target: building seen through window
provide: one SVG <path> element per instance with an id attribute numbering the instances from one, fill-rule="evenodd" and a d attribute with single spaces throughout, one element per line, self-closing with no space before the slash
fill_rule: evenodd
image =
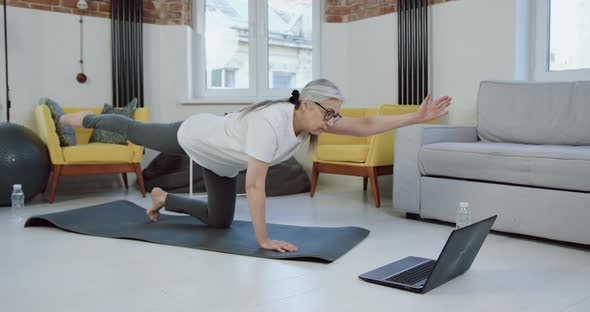
<path id="1" fill-rule="evenodd" d="M 586 69 L 590 68 L 590 1 L 586 0 L 552 0 L 550 4 L 549 48 L 549 71 L 555 71 Z"/>
<path id="2" fill-rule="evenodd" d="M 253 76 L 261 78 L 262 70 L 267 71 L 268 83 L 268 88 L 300 88 L 313 79 L 312 74 L 312 0 L 268 0 L 267 5 L 266 36 L 253 30 L 253 25 L 249 24 L 250 8 L 248 0 L 205 0 L 205 45 L 206 87 L 210 89 L 246 89 L 252 87 L 251 79 L 253 71 L 260 74 Z M 263 64 L 260 58 L 250 56 L 257 49 L 252 39 L 252 34 L 257 34 L 256 40 L 264 42 L 265 51 L 256 51 L 266 56 Z"/>

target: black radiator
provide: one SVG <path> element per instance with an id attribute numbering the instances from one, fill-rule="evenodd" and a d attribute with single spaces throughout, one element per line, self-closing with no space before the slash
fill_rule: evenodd
<path id="1" fill-rule="evenodd" d="M 397 8 L 398 16 L 398 104 L 420 104 L 428 92 L 428 0 L 398 0 Z"/>
<path id="2" fill-rule="evenodd" d="M 118 107 L 125 106 L 128 102 L 134 98 L 138 98 L 138 107 L 143 107 L 144 102 L 143 77 L 143 42 L 142 38 L 143 10 L 143 0 L 112 0 L 111 6 L 112 16 L 112 74 L 113 106 Z"/>

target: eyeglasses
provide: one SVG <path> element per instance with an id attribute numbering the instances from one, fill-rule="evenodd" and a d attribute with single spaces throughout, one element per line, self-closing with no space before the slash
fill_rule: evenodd
<path id="1" fill-rule="evenodd" d="M 311 101 L 320 107 L 324 112 L 324 118 L 323 116 L 324 121 L 330 121 L 330 120 L 334 123 L 335 123 L 341 119 L 342 117 L 340 114 L 331 109 L 327 109 L 317 102 L 313 101 Z"/>

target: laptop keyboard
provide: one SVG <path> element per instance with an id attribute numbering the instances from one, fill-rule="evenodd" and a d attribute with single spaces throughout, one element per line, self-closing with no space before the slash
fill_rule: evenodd
<path id="1" fill-rule="evenodd" d="M 409 270 L 400 273 L 386 279 L 386 281 L 393 282 L 401 284 L 412 285 L 418 282 L 427 278 L 430 274 L 433 269 L 436 262 L 434 261 L 428 261 L 413 268 Z"/>

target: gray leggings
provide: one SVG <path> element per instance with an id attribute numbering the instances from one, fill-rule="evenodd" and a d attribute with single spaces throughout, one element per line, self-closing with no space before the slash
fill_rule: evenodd
<path id="1" fill-rule="evenodd" d="M 197 199 L 169 193 L 166 198 L 165 204 L 166 210 L 190 215 L 210 226 L 224 228 L 230 226 L 234 217 L 237 188 L 236 177 L 231 178 L 220 176 L 210 170 L 203 167 L 203 175 L 208 197 L 207 202 Z M 83 127 L 110 131 L 120 134 L 135 144 L 168 154 L 187 155 L 178 142 L 177 133 L 182 121 L 168 124 L 158 123 L 143 123 L 127 117 L 113 114 L 95 115 L 90 114 L 83 119 Z"/>

